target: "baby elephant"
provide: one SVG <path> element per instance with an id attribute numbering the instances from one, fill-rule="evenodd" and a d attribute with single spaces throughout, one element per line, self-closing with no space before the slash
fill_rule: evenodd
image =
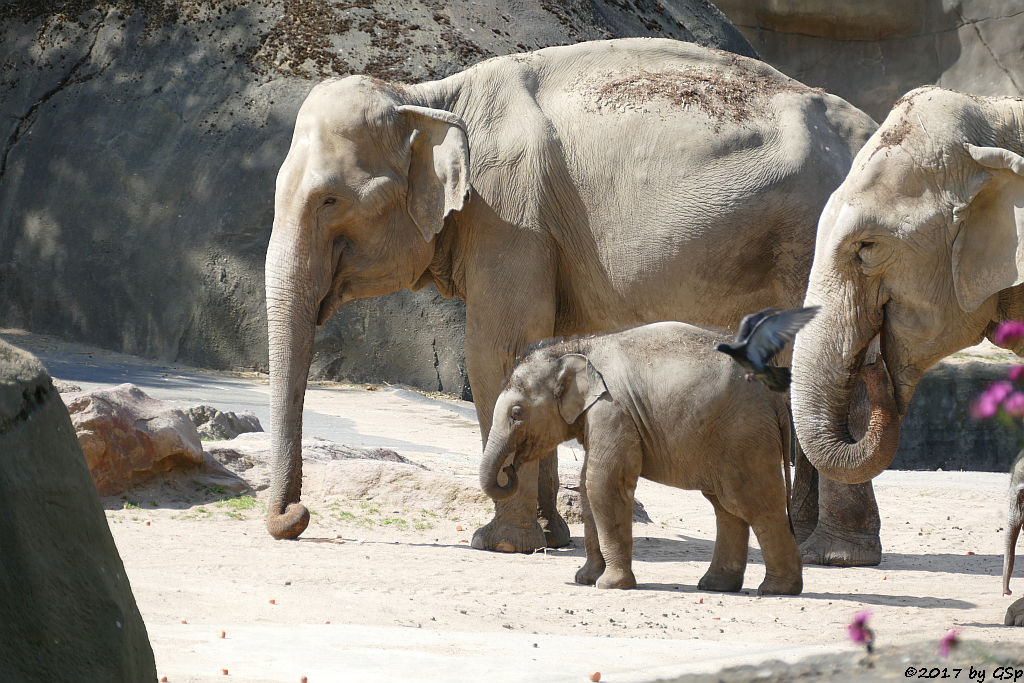
<path id="1" fill-rule="evenodd" d="M 701 491 L 716 509 L 717 532 L 711 565 L 697 586 L 704 591 L 740 591 L 747 561 L 749 530 L 752 525 L 763 552 L 766 574 L 758 592 L 762 594 L 799 594 L 802 589 L 801 560 L 788 518 L 788 468 L 784 467 L 791 441 L 786 395 L 769 391 L 762 383 L 745 381 L 743 369 L 713 347 L 726 335 L 678 322 L 661 322 L 598 336 L 540 342 L 517 363 L 497 401 L 481 467 L 481 485 L 496 500 L 508 499 L 517 489 L 516 468 L 543 456 L 560 443 L 576 437 L 586 449 L 582 478 L 586 564 L 576 573 L 575 582 L 606 588 L 634 588 L 636 583 L 632 568 L 632 508 L 637 479 L 641 476 L 670 486 Z M 509 481 L 502 486 L 498 475 L 503 472 Z"/>
<path id="2" fill-rule="evenodd" d="M 1003 584 L 1003 595 L 1012 595 L 1009 585 L 1010 579 L 1013 572 L 1015 549 L 1019 533 L 1024 523 L 1024 451 L 1020 451 L 1011 469 L 1011 477 L 1008 495 L 1008 515 L 1005 536 Z"/>

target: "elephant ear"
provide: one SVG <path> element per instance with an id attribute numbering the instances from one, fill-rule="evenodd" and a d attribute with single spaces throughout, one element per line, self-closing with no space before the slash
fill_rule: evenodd
<path id="1" fill-rule="evenodd" d="M 583 354 L 566 354 L 558 359 L 558 372 L 555 389 L 555 397 L 558 402 L 560 414 L 567 424 L 572 424 L 608 390 L 600 373 Z"/>
<path id="2" fill-rule="evenodd" d="M 967 172 L 969 186 L 967 199 L 953 210 L 955 236 L 952 249 L 952 269 L 955 292 L 961 309 L 974 312 L 992 294 L 1024 282 L 1024 157 L 1006 149 L 995 147 L 982 147 L 966 144 L 965 148 L 975 163 Z"/>
<path id="3" fill-rule="evenodd" d="M 408 177 L 407 210 L 419 229 L 425 241 L 429 242 L 443 229 L 444 219 L 452 212 L 462 209 L 470 190 L 469 165 L 469 147 L 465 123 L 456 115 L 448 111 L 404 104 L 396 108 L 406 119 L 412 131 L 409 140 L 411 155 Z"/>

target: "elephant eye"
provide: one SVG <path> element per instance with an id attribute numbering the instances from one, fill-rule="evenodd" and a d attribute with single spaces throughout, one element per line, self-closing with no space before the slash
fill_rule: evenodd
<path id="1" fill-rule="evenodd" d="M 336 197 L 326 197 L 323 202 L 323 206 L 327 206 L 334 205 L 338 202 Z"/>
<path id="2" fill-rule="evenodd" d="M 512 420 L 518 421 L 522 419 L 522 415 L 523 411 L 522 406 L 518 405 L 514 405 L 510 411 L 510 416 Z"/>

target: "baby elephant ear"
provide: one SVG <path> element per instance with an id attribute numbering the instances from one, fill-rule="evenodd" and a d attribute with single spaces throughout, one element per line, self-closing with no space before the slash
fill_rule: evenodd
<path id="1" fill-rule="evenodd" d="M 558 401 L 560 414 L 568 424 L 572 424 L 608 390 L 602 376 L 585 356 L 579 354 L 566 354 L 559 358 L 555 394 Z"/>
<path id="2" fill-rule="evenodd" d="M 961 308 L 966 311 L 974 311 L 991 296 L 997 292 L 1024 282 L 1024 158 L 1009 150 L 996 147 L 982 147 L 966 144 L 965 148 L 971 158 L 965 171 L 967 181 L 966 194 L 953 212 L 955 234 L 951 262 L 955 292 Z"/>

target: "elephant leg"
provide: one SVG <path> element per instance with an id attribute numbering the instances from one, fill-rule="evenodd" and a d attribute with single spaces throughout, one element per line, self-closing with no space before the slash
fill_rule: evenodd
<path id="1" fill-rule="evenodd" d="M 1004 620 L 1004 625 L 1011 626 L 1024 626 L 1024 598 L 1020 598 L 1014 602 L 1008 607 Z"/>
<path id="2" fill-rule="evenodd" d="M 735 592 L 741 590 L 747 561 L 749 534 L 749 524 L 724 508 L 716 495 L 703 491 L 704 496 L 713 504 L 716 516 L 716 536 L 711 563 L 707 571 L 698 583 L 698 590 L 722 592 Z"/>
<path id="3" fill-rule="evenodd" d="M 871 482 L 854 485 L 841 484 L 819 475 L 818 480 L 818 521 L 815 530 L 799 547 L 804 564 L 835 566 L 876 566 L 881 561 L 880 518 Z"/>
<path id="4" fill-rule="evenodd" d="M 542 459 L 539 466 L 538 495 L 537 512 L 547 547 L 556 548 L 564 547 L 570 544 L 571 539 L 569 527 L 557 510 L 557 498 L 559 487 L 557 449 Z"/>
<path id="5" fill-rule="evenodd" d="M 809 537 L 817 526 L 818 516 L 818 473 L 807 459 L 797 440 L 793 438 L 795 471 L 792 488 L 791 511 L 791 519 L 797 543 L 802 543 Z"/>
<path id="6" fill-rule="evenodd" d="M 597 588 L 613 588 L 628 589 L 636 587 L 636 580 L 631 568 L 633 543 L 632 528 L 632 518 L 635 490 L 641 468 L 642 456 L 639 440 L 624 438 L 617 439 L 606 439 L 607 443 L 593 446 L 587 453 L 586 496 L 593 517 L 600 554 L 605 562 L 605 569 L 596 582 Z"/>
<path id="7" fill-rule="evenodd" d="M 761 547 L 765 566 L 765 577 L 758 589 L 758 594 L 799 595 L 802 591 L 802 570 L 801 559 L 794 536 L 784 515 L 773 515 L 769 518 L 757 520 L 751 525 Z"/>
<path id="8" fill-rule="evenodd" d="M 593 585 L 605 570 L 606 564 L 600 548 L 598 533 L 588 499 L 586 484 L 586 463 L 585 461 L 581 472 L 580 487 L 582 512 L 584 527 L 584 543 L 586 554 L 586 563 L 577 571 L 574 582 L 586 585 Z"/>

